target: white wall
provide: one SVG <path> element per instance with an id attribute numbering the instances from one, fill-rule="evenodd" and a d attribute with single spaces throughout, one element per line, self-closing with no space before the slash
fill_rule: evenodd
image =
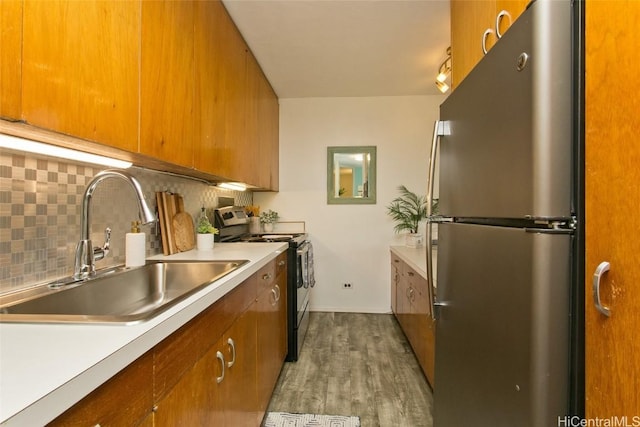
<path id="1" fill-rule="evenodd" d="M 403 244 L 404 240 L 393 232 L 393 223 L 386 213 L 386 207 L 397 194 L 396 187 L 402 183 L 417 194 L 426 194 L 427 167 L 433 124 L 438 116 L 438 108 L 445 96 L 413 96 L 407 97 L 332 98 L 280 99 L 280 191 L 276 193 L 254 193 L 254 203 L 264 209 L 270 208 L 279 212 L 281 220 L 304 220 L 314 248 L 316 285 L 312 293 L 311 309 L 315 311 L 333 311 L 381 313 L 390 312 L 390 279 L 389 244 L 396 243 Z M 353 145 L 377 145 L 377 203 L 373 205 L 328 205 L 326 201 L 326 152 L 328 146 L 348 146 Z M 352 290 L 343 290 L 342 283 L 352 283 Z"/>

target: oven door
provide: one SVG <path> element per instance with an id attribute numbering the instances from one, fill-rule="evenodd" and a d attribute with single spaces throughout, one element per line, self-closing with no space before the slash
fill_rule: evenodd
<path id="1" fill-rule="evenodd" d="M 304 315 L 309 298 L 308 295 L 310 287 L 309 284 L 309 244 L 306 242 L 297 248 L 296 257 L 297 255 L 296 270 L 297 314 L 297 320 L 296 325 L 300 324 Z"/>

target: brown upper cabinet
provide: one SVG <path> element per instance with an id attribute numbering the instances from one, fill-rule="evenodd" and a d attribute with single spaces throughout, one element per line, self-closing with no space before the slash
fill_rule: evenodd
<path id="1" fill-rule="evenodd" d="M 142 155 L 135 158 L 138 165 L 155 169 L 163 168 L 197 176 L 245 182 L 261 189 L 278 190 L 278 102 L 277 97 L 221 1 L 162 0 L 117 2 L 98 0 L 93 1 L 55 0 L 44 2 L 36 0 L 8 0 L 0 2 L 0 40 L 2 47 L 0 54 L 0 117 L 12 120 L 21 120 L 36 127 L 79 138 L 76 146 L 84 150 L 88 141 Z"/>
<path id="2" fill-rule="evenodd" d="M 140 98 L 140 152 L 161 160 L 188 167 L 193 167 L 194 122 L 193 114 L 194 82 L 194 3 L 189 1 L 143 1 L 141 6 L 142 20 Z"/>
<path id="3" fill-rule="evenodd" d="M 197 2 L 195 30 L 196 38 L 196 96 L 199 143 L 195 146 L 195 168 L 231 179 L 246 182 L 241 166 L 243 156 L 248 154 L 243 149 L 247 140 L 245 124 L 245 112 L 248 98 L 246 57 L 248 49 L 242 37 L 228 15 L 222 3 L 216 2 Z"/>
<path id="4" fill-rule="evenodd" d="M 503 35 L 514 20 L 516 20 L 525 9 L 530 0 L 451 0 L 451 37 L 452 59 L 452 87 L 455 88 L 483 57 L 483 37 L 485 41 L 485 47 L 488 51 L 497 41 L 496 29 Z M 484 35 L 487 30 L 491 31 L 485 37 Z"/>
<path id="5" fill-rule="evenodd" d="M 22 58 L 21 53 L 22 15 L 23 5 L 21 0 L 4 0 L 0 2 L 0 118 L 17 119 L 20 117 L 21 105 L 21 76 Z"/>
<path id="6" fill-rule="evenodd" d="M 85 1 L 53 0 L 49 1 L 25 0 L 23 5 L 22 94 L 22 119 L 32 125 L 130 151 L 137 152 L 140 28 L 140 5 L 135 2 Z"/>

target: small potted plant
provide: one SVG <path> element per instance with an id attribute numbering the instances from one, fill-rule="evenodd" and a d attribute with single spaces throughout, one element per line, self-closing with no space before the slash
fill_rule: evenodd
<path id="1" fill-rule="evenodd" d="M 214 245 L 214 235 L 218 233 L 218 229 L 213 226 L 209 220 L 205 212 L 205 208 L 203 206 L 198 220 L 196 228 L 197 236 L 196 235 L 197 240 L 196 244 L 198 250 L 212 250 Z"/>
<path id="2" fill-rule="evenodd" d="M 398 189 L 401 194 L 390 203 L 387 207 L 388 213 L 396 223 L 394 229 L 396 233 L 404 232 L 408 232 L 406 239 L 406 246 L 411 247 L 419 247 L 422 243 L 422 235 L 418 233 L 418 229 L 420 222 L 426 219 L 427 212 L 426 205 L 426 196 L 419 196 L 407 189 L 404 185 L 400 185 Z"/>
<path id="3" fill-rule="evenodd" d="M 279 216 L 277 212 L 270 209 L 260 213 L 260 221 L 262 225 L 263 223 L 263 228 L 265 232 L 272 232 L 274 224 L 278 220 Z"/>

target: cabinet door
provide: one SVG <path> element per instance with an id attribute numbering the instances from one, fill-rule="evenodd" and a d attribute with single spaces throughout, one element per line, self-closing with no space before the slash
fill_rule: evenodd
<path id="1" fill-rule="evenodd" d="M 286 355 L 286 294 L 282 293 L 283 288 L 286 293 L 286 274 L 280 274 L 270 288 L 264 290 L 258 297 L 256 308 L 258 315 L 258 372 L 257 381 L 259 405 L 261 412 L 265 412 Z"/>
<path id="2" fill-rule="evenodd" d="M 262 170 L 265 175 L 263 177 L 265 187 L 273 191 L 279 191 L 279 101 L 277 96 L 267 79 L 263 76 L 261 80 L 261 90 L 263 93 L 263 103 L 259 111 L 259 126 L 261 138 L 261 160 L 267 164 L 267 171 Z"/>
<path id="3" fill-rule="evenodd" d="M 231 48 L 229 44 L 229 34 L 234 30 L 224 7 L 220 1 L 212 1 L 196 2 L 194 11 L 195 17 L 194 25 L 195 33 L 194 47 L 195 75 L 195 129 L 198 143 L 194 145 L 194 167 L 199 170 L 217 175 L 231 180 L 232 151 L 226 136 L 226 110 L 225 87 L 233 72 L 226 69 L 227 61 L 224 57 Z"/>
<path id="4" fill-rule="evenodd" d="M 16 0 L 4 0 L 0 2 L 0 118 L 19 119 L 21 115 L 21 95 L 22 39 L 22 23 L 23 5 L 22 1 Z"/>
<path id="5" fill-rule="evenodd" d="M 153 353 L 149 351 L 113 377 L 49 424 L 49 426 L 93 426 L 97 425 L 108 426 L 129 425 L 133 426 L 141 424 L 145 419 L 149 419 L 153 405 Z"/>
<path id="6" fill-rule="evenodd" d="M 640 396 L 637 390 L 640 376 L 640 341 L 637 336 L 640 325 L 640 266 L 638 259 L 640 240 L 635 232 L 640 216 L 640 194 L 637 185 L 640 180 L 640 145 L 636 142 L 640 121 L 636 95 L 640 90 L 635 57 L 640 38 L 636 29 L 640 14 L 640 1 L 607 2 L 589 1 L 586 5 L 586 66 L 586 167 L 586 263 L 585 267 L 586 327 L 585 357 L 586 415 L 588 419 L 616 417 L 620 420 L 626 415 L 630 424 L 633 416 L 640 415 Z M 598 265 L 604 261 L 610 262 L 610 271 L 603 276 L 601 283 L 601 301 L 611 309 L 611 317 L 606 317 L 595 309 L 592 294 L 592 277 Z M 612 67 L 615 63 L 616 76 L 612 79 Z"/>
<path id="7" fill-rule="evenodd" d="M 399 284 L 401 279 L 403 262 L 392 252 L 391 255 L 391 265 L 390 269 L 391 273 L 391 307 L 394 314 L 398 314 L 398 306 Z"/>
<path id="8" fill-rule="evenodd" d="M 48 1 L 24 0 L 22 99 L 23 119 L 30 124 L 131 151 L 137 151 L 140 29 L 140 6 L 138 2 L 52 0 Z"/>
<path id="9" fill-rule="evenodd" d="M 503 11 L 507 11 L 510 17 L 505 17 L 500 20 L 499 25 L 500 34 L 504 35 L 510 26 L 520 15 L 524 11 L 529 0 L 486 0 L 482 1 L 468 0 L 451 0 L 451 36 L 452 58 L 452 84 L 454 89 L 483 57 L 482 44 L 483 35 L 488 28 L 493 32 L 487 36 L 485 46 L 488 51 L 497 42 L 496 27 L 498 14 Z"/>
<path id="10" fill-rule="evenodd" d="M 431 310 L 429 297 L 427 280 L 416 273 L 413 277 L 412 284 L 415 290 L 415 298 L 412 304 L 412 311 L 414 314 L 416 325 L 416 329 L 415 336 L 416 340 L 413 344 L 416 355 L 423 370 L 430 384 L 433 386 L 435 351 L 433 331 L 433 322 L 431 316 Z"/>
<path id="11" fill-rule="evenodd" d="M 400 276 L 400 280 L 398 284 L 397 305 L 397 318 L 407 337 L 411 334 L 411 318 L 410 314 L 411 310 L 411 293 L 413 292 L 409 285 L 405 271 L 404 270 Z"/>
<path id="12" fill-rule="evenodd" d="M 483 57 L 482 46 L 482 38 L 484 31 L 488 28 L 493 28 L 496 15 L 495 11 L 496 5 L 495 0 L 478 1 L 472 0 L 452 0 L 450 4 L 451 10 L 451 37 L 452 59 L 452 84 L 454 89 Z M 495 35 L 490 35 L 487 39 L 487 48 L 491 47 L 495 41 Z"/>
<path id="13" fill-rule="evenodd" d="M 223 361 L 217 357 L 218 349 L 214 346 L 190 369 L 161 401 L 156 404 L 154 415 L 154 426 L 159 427 L 222 425 L 222 409 L 218 406 L 223 402 L 217 394 L 216 373 Z"/>
<path id="14" fill-rule="evenodd" d="M 279 106 L 277 97 L 270 84 L 255 60 L 249 62 L 255 62 L 255 66 L 250 73 L 255 81 L 256 98 L 257 104 L 255 108 L 256 116 L 256 137 L 255 141 L 257 158 L 257 170 L 256 183 L 259 187 L 276 191 L 278 190 L 279 180 L 278 173 L 279 159 L 278 161 L 279 137 Z"/>
<path id="15" fill-rule="evenodd" d="M 246 59 L 247 74 L 247 79 L 245 111 L 245 132 L 246 138 L 243 144 L 245 147 L 244 164 L 241 171 L 244 181 L 252 184 L 258 187 L 264 187 L 262 169 L 269 160 L 261 158 L 260 145 L 261 147 L 259 124 L 259 110 L 261 103 L 261 70 L 255 58 L 251 52 L 247 52 Z"/>
<path id="16" fill-rule="evenodd" d="M 142 16 L 140 111 L 140 152 L 178 165 L 189 167 L 193 166 L 194 117 L 194 26 L 193 1 L 142 1 Z"/>
<path id="17" fill-rule="evenodd" d="M 222 350 L 226 364 L 224 379 L 218 386 L 219 392 L 217 396 L 223 400 L 217 404 L 224 410 L 224 425 L 229 427 L 236 426 L 250 426 L 254 424 L 257 417 L 258 409 L 256 391 L 256 356 L 257 352 L 256 345 L 256 312 L 252 305 L 233 325 L 225 335 L 219 346 Z M 208 425 L 220 425 L 214 423 Z"/>

